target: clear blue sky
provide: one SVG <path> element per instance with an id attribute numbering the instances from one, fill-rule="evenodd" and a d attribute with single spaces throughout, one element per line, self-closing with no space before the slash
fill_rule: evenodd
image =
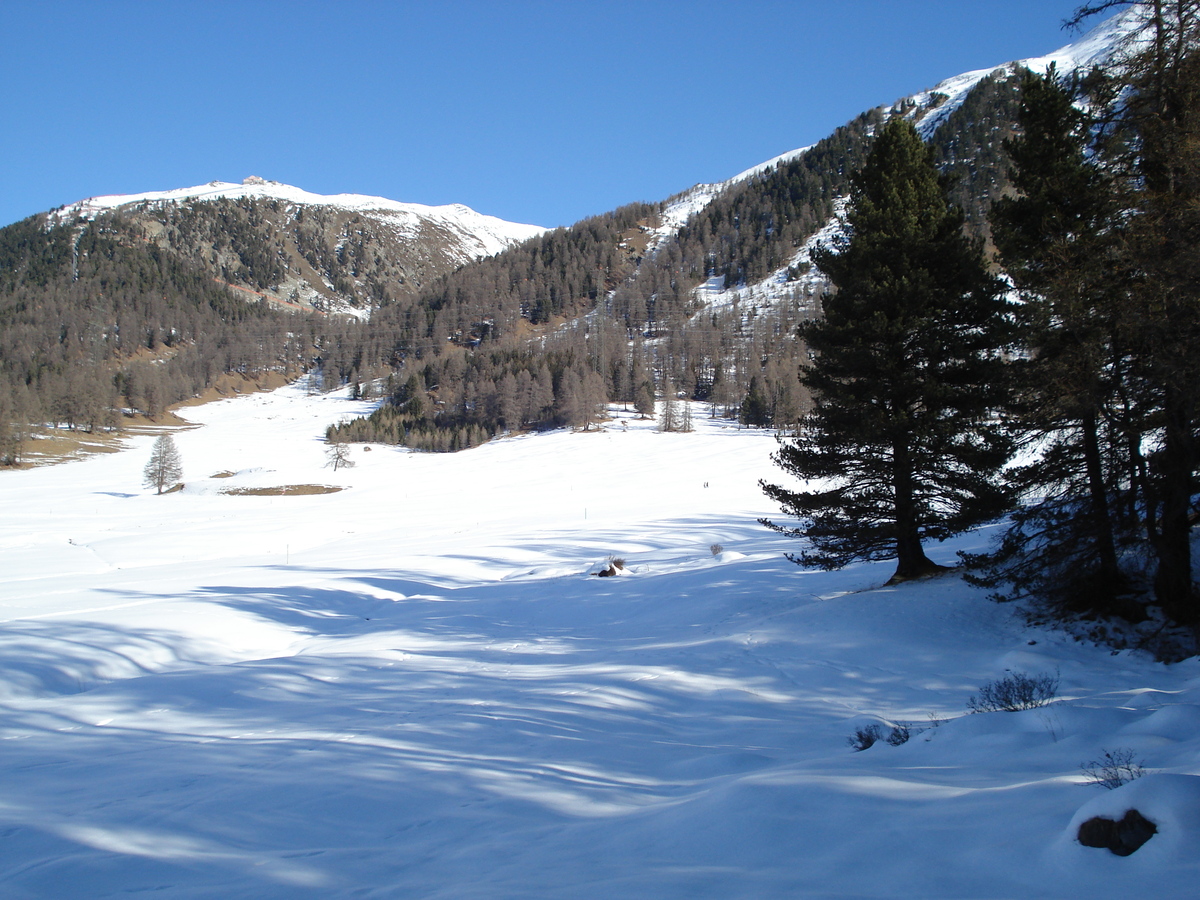
<path id="1" fill-rule="evenodd" d="M 354 192 L 428 204 L 459 203 L 514 221 L 554 227 L 637 200 L 657 201 L 701 181 L 718 181 L 788 150 L 812 143 L 861 112 L 965 71 L 1047 53 L 1077 37 L 1061 28 L 1077 0 L 617 0 L 267 1 L 0 0 L 0 225 L 92 195 L 167 189 L 258 175 L 320 193 Z"/>

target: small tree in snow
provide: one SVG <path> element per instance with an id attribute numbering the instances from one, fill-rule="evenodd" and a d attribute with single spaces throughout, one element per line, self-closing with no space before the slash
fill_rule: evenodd
<path id="1" fill-rule="evenodd" d="M 344 441 L 335 441 L 331 442 L 326 451 L 327 459 L 326 467 L 333 467 L 335 473 L 339 467 L 353 467 L 356 463 L 350 458 L 349 445 Z"/>
<path id="2" fill-rule="evenodd" d="M 182 473 L 181 456 L 170 435 L 164 434 L 158 437 L 153 445 L 151 457 L 144 470 L 143 484 L 147 487 L 154 487 L 159 495 L 164 489 L 177 483 Z"/>

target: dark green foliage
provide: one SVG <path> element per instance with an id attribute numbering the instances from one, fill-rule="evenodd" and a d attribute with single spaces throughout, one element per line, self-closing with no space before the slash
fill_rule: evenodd
<path id="1" fill-rule="evenodd" d="M 696 283 L 709 274 L 724 276 L 727 284 L 755 283 L 782 266 L 805 240 L 826 223 L 833 214 L 835 200 L 848 191 L 850 173 L 861 167 L 868 151 L 870 132 L 882 123 L 881 110 L 875 109 L 863 114 L 813 146 L 800 157 L 774 167 L 730 189 L 690 220 L 678 236 L 683 268 Z"/>
<path id="2" fill-rule="evenodd" d="M 331 427 L 326 433 L 329 440 L 369 441 L 403 445 L 416 449 L 449 452 L 476 446 L 502 431 L 522 431 L 567 426 L 588 428 L 596 423 L 612 389 L 596 371 L 597 360 L 580 347 L 562 339 L 540 354 L 529 348 L 456 349 L 427 360 L 392 391 L 387 401 L 369 416 Z"/>
<path id="3" fill-rule="evenodd" d="M 1130 296 L 1132 376 L 1150 413 L 1145 424 L 1154 449 L 1146 456 L 1142 495 L 1146 534 L 1156 562 L 1153 585 L 1155 599 L 1173 620 L 1191 626 L 1200 641 L 1200 589 L 1193 574 L 1191 533 L 1196 514 L 1194 499 L 1200 488 L 1200 300 L 1196 274 L 1200 271 L 1200 76 L 1200 1 L 1176 0 L 1170 3 L 1139 3 L 1154 39 L 1138 47 L 1117 73 L 1119 82 L 1131 88 L 1124 95 L 1117 130 L 1130 154 L 1117 154 L 1107 147 L 1132 196 L 1133 215 L 1125 220 L 1126 253 L 1137 274 Z"/>
<path id="4" fill-rule="evenodd" d="M 1043 458 L 1016 474 L 1045 498 L 1019 513 L 984 575 L 1066 611 L 1142 618 L 1140 584 L 1123 569 L 1129 560 L 1150 559 L 1153 597 L 1169 618 L 1200 633 L 1200 596 L 1192 570 L 1192 531 L 1200 482 L 1200 318 L 1196 274 L 1200 269 L 1200 24 L 1200 1 L 1180 0 L 1170 3 L 1132 2 L 1149 39 L 1128 45 L 1123 56 L 1070 91 L 1045 78 L 1025 81 L 1024 138 L 1011 144 L 1018 197 L 996 204 L 996 239 L 1016 283 L 1027 296 L 1022 323 L 1033 354 L 1023 392 L 1022 422 L 1047 448 Z M 1072 90 L 1086 90 L 1096 118 L 1091 122 L 1071 105 Z M 1100 2 L 1082 7 L 1080 18 L 1114 5 Z"/>
<path id="5" fill-rule="evenodd" d="M 805 325 L 800 332 L 817 357 L 801 379 L 813 393 L 816 409 L 792 440 L 782 443 L 775 462 L 789 474 L 818 486 L 802 492 L 764 483 L 764 491 L 804 524 L 795 529 L 764 522 L 779 531 L 807 538 L 814 549 L 802 551 L 797 561 L 833 569 L 853 561 L 898 558 L 896 578 L 916 577 L 935 568 L 921 549 L 923 539 L 941 540 L 998 516 L 1011 505 L 1011 492 L 998 482 L 997 472 L 1010 456 L 1011 444 L 993 418 L 1008 400 L 1008 367 L 999 352 L 1011 339 L 999 284 L 988 272 L 978 247 L 963 236 L 961 214 L 949 207 L 929 150 L 908 122 L 893 118 L 881 131 L 864 168 L 853 180 L 847 235 L 815 260 L 837 288 L 823 299 L 824 318 Z"/>
<path id="6" fill-rule="evenodd" d="M 0 229 L 0 290 L 10 291 L 19 280 L 44 288 L 50 279 L 69 265 L 72 254 L 73 235 L 70 229 L 64 228 L 51 229 L 48 233 L 45 215 L 37 215 Z"/>
<path id="7" fill-rule="evenodd" d="M 758 376 L 752 376 L 746 396 L 742 403 L 740 415 L 741 424 L 754 427 L 767 427 L 771 425 L 771 419 L 769 401 L 764 393 Z"/>
<path id="8" fill-rule="evenodd" d="M 657 207 L 645 204 L 630 204 L 611 213 L 586 219 L 569 228 L 560 228 L 497 255 L 475 262 L 437 280 L 421 293 L 417 305 L 422 311 L 422 322 L 415 334 L 411 331 L 412 350 L 425 341 L 423 349 L 438 351 L 448 340 L 460 346 L 510 336 L 520 318 L 539 325 L 557 316 L 573 316 L 590 308 L 633 273 L 639 256 L 630 240 L 641 233 L 639 227 L 657 215 Z M 393 305 L 380 310 L 375 318 L 384 324 L 406 318 L 411 308 L 404 305 Z"/>
<path id="9" fill-rule="evenodd" d="M 1074 91 L 1058 83 L 1053 66 L 1044 77 L 1026 73 L 1022 80 L 1021 135 L 1005 143 L 1014 166 L 1010 176 L 1017 195 L 999 200 L 992 209 L 994 238 L 1007 271 L 1023 297 L 1016 314 L 1031 355 L 1019 364 L 1019 398 L 1013 412 L 1028 441 L 1040 448 L 1036 460 L 1012 472 L 1012 484 L 1032 501 L 1015 515 L 1009 531 L 992 555 L 967 557 L 969 563 L 987 573 L 975 579 L 991 586 L 1005 581 L 1016 594 L 1031 595 L 1056 612 L 1116 614 L 1139 620 L 1145 614 L 1127 598 L 1129 581 L 1119 564 L 1118 549 L 1130 543 L 1138 521 L 1130 512 L 1128 442 L 1119 423 L 1127 398 L 1120 385 L 1127 366 L 1120 337 L 1126 282 L 1115 244 L 1120 212 L 1111 178 L 1087 158 L 1093 125 L 1074 103 Z"/>
<path id="10" fill-rule="evenodd" d="M 558 230 L 436 280 L 411 301 L 398 301 L 376 311 L 370 330 L 395 336 L 391 354 L 368 351 L 363 357 L 365 366 L 386 362 L 418 365 L 461 347 L 509 346 L 528 324 L 544 325 L 593 310 L 625 333 L 613 342 L 644 336 L 660 338 L 651 367 L 698 400 L 709 400 L 714 414 L 738 415 L 754 378 L 759 390 L 747 409 L 754 423 L 782 428 L 797 421 L 809 404 L 795 374 L 804 348 L 795 339 L 797 324 L 815 313 L 817 302 L 812 286 L 781 303 L 765 317 L 747 317 L 736 309 L 699 320 L 693 289 L 711 274 L 724 276 L 727 283 L 756 282 L 785 264 L 813 233 L 829 221 L 836 199 L 849 191 L 849 175 L 865 161 L 871 133 L 883 123 L 880 109 L 861 115 L 794 160 L 775 166 L 724 191 L 672 237 L 648 251 L 651 231 L 658 223 L 658 207 L 638 203 Z M 965 172 L 981 200 L 967 204 L 974 216 L 1005 183 L 998 148 L 1014 87 L 998 75 L 982 81 L 959 111 L 951 114 L 932 139 L 946 161 Z M 589 367 L 603 377 L 611 397 L 652 413 L 653 374 L 632 374 L 636 354 L 588 349 Z M 500 414 L 482 423 L 490 433 L 510 426 Z M 972 152 L 987 155 L 978 166 L 966 164 Z M 950 131 L 959 125 L 970 126 L 968 135 L 954 136 Z M 335 261 L 312 256 L 315 263 L 329 267 Z"/>

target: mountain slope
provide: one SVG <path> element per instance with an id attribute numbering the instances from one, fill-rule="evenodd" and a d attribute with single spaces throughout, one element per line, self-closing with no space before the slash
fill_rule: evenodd
<path id="1" fill-rule="evenodd" d="M 849 176 L 866 156 L 874 129 L 890 113 L 915 118 L 957 186 L 955 196 L 976 232 L 987 237 L 986 210 L 1007 185 L 1002 140 L 1013 130 L 1020 67 L 1074 69 L 1109 57 L 1132 25 L 1120 15 L 1052 55 L 958 75 L 909 98 L 865 112 L 814 145 L 783 154 L 716 185 L 701 185 L 659 204 L 633 204 L 553 232 L 499 222 L 458 207 L 428 208 L 355 195 L 323 197 L 256 178 L 171 191 L 85 200 L 50 215 L 44 241 L 8 230 L 13 252 L 0 261 L 0 286 L 8 283 L 11 299 L 0 298 L 0 359 L 11 371 L 6 380 L 40 390 L 44 372 L 59 377 L 82 356 L 118 358 L 142 341 L 194 345 L 196 329 L 173 313 L 119 327 L 109 282 L 169 261 L 176 273 L 168 280 L 232 287 L 230 295 L 275 307 L 348 313 L 370 323 L 352 327 L 342 316 L 284 347 L 277 336 L 297 330 L 277 323 L 269 351 L 225 357 L 215 365 L 242 369 L 286 356 L 288 367 L 318 366 L 326 387 L 393 374 L 392 397 L 420 413 L 416 422 L 358 433 L 358 437 L 402 441 L 409 424 L 423 433 L 470 430 L 469 444 L 508 428 L 590 423 L 598 399 L 638 403 L 669 388 L 710 403 L 712 413 L 736 414 L 754 384 L 770 399 L 762 425 L 786 426 L 804 412 L 806 402 L 796 376 L 802 350 L 794 339 L 796 323 L 818 313 L 822 281 L 808 261 L 812 247 L 834 235 Z M 76 343 L 62 344 L 53 317 L 37 316 L 53 293 L 81 335 Z M 43 331 L 41 358 L 8 337 L 14 328 Z M 85 255 L 92 245 L 112 248 L 102 267 Z M 203 377 L 191 376 L 170 394 L 184 397 Z M 433 445 L 463 447 L 462 441 L 441 433 Z M 192 303 L 187 289 L 178 287 L 179 304 Z"/>
<path id="2" fill-rule="evenodd" d="M 894 113 L 916 121 L 951 184 L 951 200 L 964 210 L 969 231 L 987 241 L 989 208 L 1009 187 L 1003 141 L 1016 130 L 1020 74 L 1028 68 L 1074 70 L 1111 57 L 1137 22 L 1121 15 L 1053 54 L 951 77 L 931 89 L 863 113 L 811 147 L 791 151 L 716 185 L 699 185 L 660 204 L 624 207 L 450 273 L 417 297 L 414 308 L 386 306 L 372 322 L 399 337 L 393 353 L 407 387 L 393 395 L 397 405 L 421 412 L 418 416 L 381 410 L 370 423 L 340 432 L 343 438 L 429 445 L 429 432 L 441 430 L 440 445 L 455 448 L 477 442 L 481 434 L 548 424 L 590 425 L 591 397 L 643 404 L 647 394 L 673 392 L 709 402 L 712 414 L 736 415 L 753 391 L 756 411 L 745 423 L 785 427 L 799 420 L 809 403 L 798 377 L 804 348 L 795 340 L 796 324 L 819 313 L 824 279 L 810 264 L 811 249 L 836 237 L 851 173 L 864 163 L 876 127 Z M 542 371 L 553 384 L 553 398 L 533 401 L 530 391 Z M 423 320 L 411 314 L 422 307 L 429 312 Z M 576 387 L 599 379 L 595 390 Z"/>
<path id="3" fill-rule="evenodd" d="M 250 176 L 241 184 L 221 182 L 166 191 L 87 198 L 53 212 L 49 221 L 61 225 L 90 221 L 105 213 L 118 212 L 142 228 L 147 239 L 168 251 L 208 261 L 222 280 L 266 297 L 269 301 L 304 308 L 367 315 L 373 305 L 410 295 L 436 276 L 471 261 L 494 254 L 546 231 L 542 227 L 513 223 L 480 214 L 463 205 L 426 206 L 355 194 L 319 195 L 291 186 Z M 222 239 L 238 228 L 250 231 L 242 246 Z"/>
<path id="4" fill-rule="evenodd" d="M 1084 72 L 1111 59 L 1141 24 L 1132 10 L 1099 23 L 1080 38 L 1047 55 L 1009 62 L 956 75 L 882 109 L 885 113 L 900 112 L 913 119 L 923 137 L 937 148 L 942 165 L 960 181 L 955 198 L 977 228 L 982 228 L 989 203 L 1004 189 L 1006 160 L 996 154 L 1000 141 L 1011 129 L 1016 97 L 1012 95 L 1000 118 L 995 118 L 995 100 L 985 101 L 984 108 L 964 116 L 964 105 L 1008 82 L 1011 95 L 1017 75 L 1023 68 L 1043 74 L 1052 64 L 1061 75 Z M 700 296 L 704 303 L 701 316 L 712 306 L 726 307 L 739 298 L 747 308 L 766 309 L 800 289 L 810 297 L 819 291 L 819 278 L 794 278 L 795 270 L 806 271 L 809 252 L 818 233 L 814 228 L 811 238 L 796 246 L 794 253 L 775 269 L 725 291 L 707 281 Z M 794 165 L 814 148 L 806 147 L 785 153 L 720 183 L 698 185 L 666 201 L 662 215 L 664 226 L 656 235 L 656 246 L 661 246 L 716 199 L 755 180 L 768 180 L 775 171 Z M 992 133 L 965 142 L 963 132 L 981 116 L 994 116 L 987 124 Z M 834 220 L 820 224 L 821 240 L 827 240 L 837 230 Z M 988 147 L 990 159 L 979 159 L 982 146 Z"/>

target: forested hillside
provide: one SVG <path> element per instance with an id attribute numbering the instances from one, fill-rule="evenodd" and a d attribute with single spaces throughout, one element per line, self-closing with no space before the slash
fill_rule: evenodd
<path id="1" fill-rule="evenodd" d="M 197 393 L 226 371 L 254 376 L 266 371 L 295 372 L 306 363 L 313 338 L 304 319 L 274 310 L 264 302 L 248 302 L 198 269 L 146 242 L 139 228 L 117 215 L 78 227 L 48 226 L 44 216 L 36 216 L 0 230 L 0 459 L 17 462 L 30 427 L 37 422 L 89 430 L 119 428 L 122 409 L 131 408 L 156 416 L 167 406 Z"/>
<path id="2" fill-rule="evenodd" d="M 816 314 L 823 285 L 801 251 L 829 223 L 879 125 L 892 113 L 920 120 L 943 113 L 944 95 L 865 112 L 801 154 L 722 186 L 677 229 L 663 226 L 672 201 L 634 204 L 543 234 L 496 255 L 461 264 L 449 226 L 423 221 L 419 240 L 379 212 L 290 202 L 286 197 L 249 196 L 143 201 L 85 217 L 85 205 L 0 229 L 0 370 L 9 427 L 5 459 L 16 461 L 20 436 L 34 423 L 115 428 L 122 408 L 157 414 L 164 406 L 197 393 L 222 372 L 316 370 L 325 389 L 352 382 L 366 392 L 384 383 L 389 402 L 375 415 L 342 428 L 341 437 L 447 450 L 473 445 L 505 430 L 590 424 L 608 401 L 651 411 L 654 398 L 682 395 L 709 402 L 712 414 L 739 415 L 747 425 L 785 427 L 808 408 L 797 374 L 803 352 L 795 326 Z M 974 234 L 986 235 L 987 209 L 1007 185 L 1002 140 L 1013 131 L 1016 75 L 1010 66 L 980 81 L 929 136 Z M 743 302 L 733 288 L 759 289 L 767 301 Z"/>
<path id="3" fill-rule="evenodd" d="M 880 107 L 863 114 L 795 158 L 727 186 L 674 233 L 662 233 L 663 205 L 635 204 L 552 233 L 448 274 L 412 299 L 378 309 L 371 325 L 398 337 L 389 356 L 377 340 L 374 353 L 359 355 L 357 371 L 330 371 L 330 383 L 392 368 L 390 403 L 372 417 L 331 431 L 331 436 L 351 440 L 378 440 L 446 450 L 472 445 L 500 431 L 566 424 L 587 427 L 604 403 L 615 401 L 650 409 L 648 398 L 681 395 L 710 402 L 713 414 L 739 415 L 747 425 L 782 427 L 796 421 L 808 407 L 797 375 L 804 348 L 796 338 L 796 325 L 817 313 L 821 285 L 795 257 L 834 214 L 835 203 L 848 192 L 848 177 L 866 158 L 874 132 L 890 112 Z M 1014 131 L 1019 73 L 1008 67 L 981 80 L 963 103 L 941 121 L 931 140 L 974 236 L 987 236 L 987 209 L 1008 183 L 1002 141 Z M 770 305 L 744 309 L 736 302 L 706 309 L 701 284 L 754 285 L 770 280 L 775 284 Z M 926 108 L 902 101 L 891 111 L 920 119 L 946 99 L 935 97 Z"/>

